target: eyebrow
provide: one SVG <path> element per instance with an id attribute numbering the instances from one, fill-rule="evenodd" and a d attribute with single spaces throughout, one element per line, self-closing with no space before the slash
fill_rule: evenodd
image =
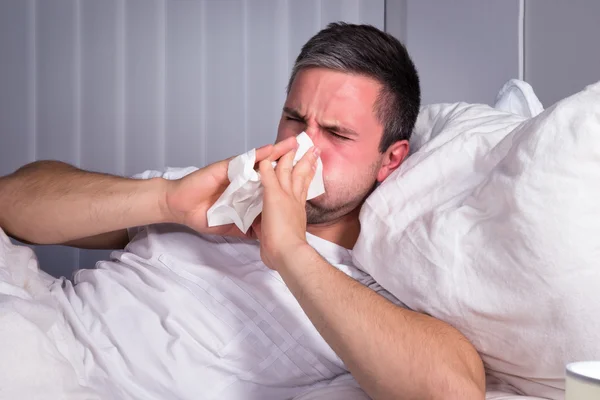
<path id="1" fill-rule="evenodd" d="M 283 107 L 283 111 L 293 117 L 298 119 L 305 120 L 305 116 L 301 115 L 297 110 L 287 107 Z"/>
<path id="2" fill-rule="evenodd" d="M 338 134 L 343 134 L 351 136 L 359 136 L 357 132 L 350 128 L 342 126 L 335 124 L 331 125 L 320 125 L 321 128 Z M 283 111 L 291 116 L 305 122 L 306 118 L 296 110 L 288 107 L 283 107 Z"/>

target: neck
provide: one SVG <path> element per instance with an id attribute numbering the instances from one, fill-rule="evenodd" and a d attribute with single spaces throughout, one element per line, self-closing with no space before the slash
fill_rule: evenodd
<path id="1" fill-rule="evenodd" d="M 333 221 L 320 224 L 311 224 L 307 226 L 307 231 L 312 234 L 323 239 L 331 242 L 348 249 L 352 249 L 357 241 L 360 231 L 359 215 L 360 207 L 349 213 Z"/>

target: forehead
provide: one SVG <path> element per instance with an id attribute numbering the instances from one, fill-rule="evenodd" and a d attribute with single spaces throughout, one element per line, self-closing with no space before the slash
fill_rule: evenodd
<path id="1" fill-rule="evenodd" d="M 311 118 L 323 120 L 317 122 L 335 122 L 341 124 L 353 125 L 353 129 L 359 130 L 364 129 L 372 130 L 376 126 L 381 127 L 374 111 L 374 106 L 380 92 L 381 84 L 372 78 L 362 75 L 346 73 L 323 68 L 309 68 L 299 71 L 291 85 L 285 106 Z"/>

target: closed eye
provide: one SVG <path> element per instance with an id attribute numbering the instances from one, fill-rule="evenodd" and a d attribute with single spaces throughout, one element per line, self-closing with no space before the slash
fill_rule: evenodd
<path id="1" fill-rule="evenodd" d="M 299 118 L 288 116 L 286 116 L 286 120 L 289 121 L 293 121 L 301 123 L 305 123 L 303 122 L 305 121 Z"/>
<path id="2" fill-rule="evenodd" d="M 348 141 L 348 140 L 352 140 L 350 138 L 343 136 L 340 135 L 335 132 L 336 131 L 330 130 L 326 130 L 328 133 L 330 135 L 336 139 Z"/>

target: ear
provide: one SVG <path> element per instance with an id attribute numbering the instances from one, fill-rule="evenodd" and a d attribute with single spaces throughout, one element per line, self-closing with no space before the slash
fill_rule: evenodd
<path id="1" fill-rule="evenodd" d="M 401 140 L 393 143 L 386 151 L 383 156 L 382 164 L 378 172 L 377 179 L 378 182 L 381 182 L 387 178 L 393 171 L 397 169 L 408 155 L 409 151 L 409 142 L 406 140 Z"/>

